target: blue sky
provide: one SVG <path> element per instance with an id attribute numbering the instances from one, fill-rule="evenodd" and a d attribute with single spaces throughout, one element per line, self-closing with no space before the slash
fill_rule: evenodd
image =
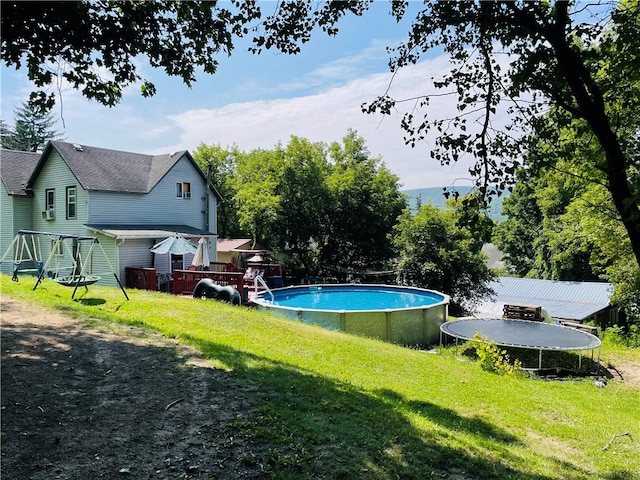
<path id="1" fill-rule="evenodd" d="M 62 108 L 56 107 L 55 114 L 65 120 L 58 125 L 69 142 L 141 153 L 156 154 L 194 148 L 201 143 L 229 146 L 234 145 L 245 151 L 260 147 L 270 150 L 279 142 L 286 144 L 292 135 L 325 142 L 340 141 L 351 127 L 363 137 L 372 155 L 380 156 L 390 170 L 399 176 L 402 189 L 434 186 L 471 185 L 465 165 L 444 168 L 429 158 L 430 138 L 412 149 L 404 144 L 400 122 L 401 112 L 391 116 L 363 114 L 359 106 L 385 92 L 391 80 L 385 47 L 396 45 L 406 38 L 409 22 L 397 25 L 390 15 L 388 1 L 374 4 L 364 16 L 344 19 L 339 23 L 340 33 L 333 38 L 319 31 L 297 56 L 290 56 L 267 51 L 258 56 L 246 52 L 246 46 L 238 45 L 231 58 L 219 57 L 219 72 L 212 76 L 201 74 L 191 90 L 178 79 L 167 77 L 163 72 L 141 64 L 142 76 L 156 83 L 157 95 L 150 99 L 141 98 L 137 85 L 126 90 L 121 105 L 110 108 L 85 100 L 77 91 L 62 87 Z M 446 58 L 435 56 L 400 72 L 393 82 L 391 93 L 405 98 L 430 91 L 430 78 L 440 76 L 450 68 Z M 1 116 L 9 125 L 13 125 L 13 109 L 26 100 L 32 88 L 24 73 L 1 67 Z M 447 112 L 455 108 L 451 100 L 442 99 L 430 106 L 437 112 Z"/>

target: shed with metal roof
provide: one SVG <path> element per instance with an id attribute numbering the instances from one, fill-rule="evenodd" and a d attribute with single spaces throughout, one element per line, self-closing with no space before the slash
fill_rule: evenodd
<path id="1" fill-rule="evenodd" d="M 599 324 L 612 324 L 617 320 L 617 310 L 610 305 L 610 298 L 614 290 L 610 283 L 602 282 L 579 282 L 507 277 L 500 277 L 489 285 L 496 294 L 479 306 L 476 312 L 476 316 L 502 316 L 504 305 L 509 304 L 516 304 L 539 305 L 546 312 L 545 319 L 550 320 L 565 320 L 582 323 L 591 322 Z"/>

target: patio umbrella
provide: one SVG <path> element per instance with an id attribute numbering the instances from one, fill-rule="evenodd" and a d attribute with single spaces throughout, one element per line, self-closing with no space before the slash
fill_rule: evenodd
<path id="1" fill-rule="evenodd" d="M 197 248 L 195 245 L 184 238 L 176 234 L 176 235 L 167 238 L 155 245 L 150 250 L 151 252 L 157 254 L 165 254 L 169 253 L 177 255 L 183 255 L 188 253 L 195 254 Z"/>
<path id="2" fill-rule="evenodd" d="M 193 266 L 198 267 L 202 267 L 205 269 L 209 269 L 210 265 L 209 252 L 209 245 L 207 240 L 205 237 L 201 237 L 198 244 L 192 263 Z"/>

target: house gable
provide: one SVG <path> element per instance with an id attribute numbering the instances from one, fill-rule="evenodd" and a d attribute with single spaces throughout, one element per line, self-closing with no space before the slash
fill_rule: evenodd
<path id="1" fill-rule="evenodd" d="M 90 192 L 91 202 L 88 222 L 92 224 L 121 224 L 126 225 L 155 224 L 172 224 L 179 223 L 215 232 L 216 223 L 207 217 L 207 212 L 214 216 L 216 209 L 216 199 L 207 194 L 206 184 L 184 154 L 148 193 L 132 192 L 118 192 L 99 190 Z"/>
<path id="2" fill-rule="evenodd" d="M 206 176 L 189 153 L 185 151 L 162 155 L 149 155 L 120 151 L 58 141 L 50 141 L 41 157 L 29 182 L 29 187 L 35 181 L 53 151 L 57 152 L 85 190 L 134 193 L 149 193 L 175 166 L 181 160 L 186 159 L 202 181 L 206 184 Z M 211 188 L 217 200 L 221 200 L 219 193 Z"/>

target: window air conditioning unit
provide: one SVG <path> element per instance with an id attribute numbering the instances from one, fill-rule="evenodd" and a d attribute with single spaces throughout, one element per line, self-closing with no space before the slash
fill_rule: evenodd
<path id="1" fill-rule="evenodd" d="M 48 209 L 42 212 L 42 218 L 45 220 L 51 220 L 55 219 L 55 209 L 51 208 Z"/>

